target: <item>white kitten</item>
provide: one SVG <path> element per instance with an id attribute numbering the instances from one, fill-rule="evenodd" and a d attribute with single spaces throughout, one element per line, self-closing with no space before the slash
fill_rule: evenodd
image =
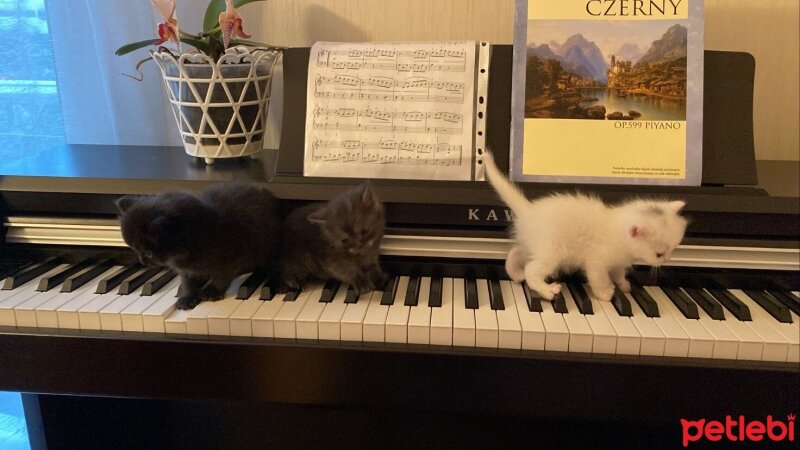
<path id="1" fill-rule="evenodd" d="M 683 201 L 661 201 L 637 199 L 614 206 L 607 206 L 597 198 L 576 194 L 556 194 L 530 202 L 498 169 L 488 151 L 484 160 L 488 179 L 501 198 L 513 210 L 515 244 L 507 256 L 506 269 L 510 277 L 517 282 L 524 281 L 544 298 L 551 301 L 560 290 L 560 283 L 546 283 L 545 278 L 561 269 L 566 270 L 583 269 L 593 292 L 600 300 L 610 301 L 614 291 L 614 282 L 624 292 L 630 292 L 630 285 L 624 274 L 636 262 L 657 266 L 669 261 L 673 250 L 682 240 L 688 222 L 678 214 L 685 205 Z"/>

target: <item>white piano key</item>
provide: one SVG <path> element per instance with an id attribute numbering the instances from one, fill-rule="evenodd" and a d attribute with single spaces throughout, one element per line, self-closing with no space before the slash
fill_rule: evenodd
<path id="1" fill-rule="evenodd" d="M 611 303 L 598 300 L 593 293 L 587 284 L 584 288 L 590 300 L 594 314 L 584 316 L 592 331 L 594 337 L 592 351 L 594 353 L 612 354 L 619 353 L 617 349 L 618 343 L 618 335 L 608 318 L 605 311 L 600 303 Z"/>
<path id="2" fill-rule="evenodd" d="M 540 314 L 545 331 L 545 351 L 554 351 L 565 352 L 569 351 L 569 343 L 571 338 L 569 330 L 564 319 L 564 314 L 558 313 L 553 309 L 552 302 L 544 300 L 541 300 L 542 310 Z"/>
<path id="3" fill-rule="evenodd" d="M 684 331 L 689 339 L 689 347 L 687 355 L 690 357 L 713 358 L 714 340 L 710 333 L 696 320 L 686 318 L 661 289 L 654 286 L 645 286 L 645 288 L 657 303 L 659 308 L 659 312 L 663 317 L 669 314 L 674 320 Z"/>
<path id="4" fill-rule="evenodd" d="M 381 291 L 370 291 L 360 295 L 356 303 L 347 304 L 341 322 L 341 341 L 361 342 L 363 339 L 363 324 L 369 307 L 372 303 L 372 298 L 380 295 Z"/>
<path id="5" fill-rule="evenodd" d="M 374 291 L 369 303 L 363 322 L 362 333 L 362 339 L 366 342 L 385 342 L 385 323 L 389 308 L 389 306 L 380 304 L 383 291 Z"/>
<path id="6" fill-rule="evenodd" d="M 341 324 L 345 311 L 349 305 L 344 302 L 346 298 L 348 285 L 343 283 L 339 287 L 331 302 L 326 304 L 324 310 L 320 316 L 318 322 L 319 340 L 328 340 L 339 341 L 341 338 Z"/>
<path id="7" fill-rule="evenodd" d="M 474 310 L 466 308 L 465 301 L 465 280 L 462 278 L 453 278 L 453 346 L 462 346 L 475 347 L 475 319 Z"/>
<path id="8" fill-rule="evenodd" d="M 36 308 L 36 314 L 37 326 L 41 328 L 59 328 L 58 315 L 58 309 L 79 296 L 85 296 L 97 287 L 91 282 L 87 283 L 71 292 L 67 293 L 60 292 L 54 297 Z M 101 280 L 115 272 L 113 268 L 97 276 L 94 280 Z M 86 269 L 91 271 L 91 267 Z"/>
<path id="9" fill-rule="evenodd" d="M 620 316 L 611 302 L 601 301 L 597 301 L 593 296 L 593 309 L 598 312 L 598 307 L 601 308 L 617 335 L 617 339 L 616 354 L 639 355 L 641 350 L 642 337 L 630 317 Z M 662 355 L 663 353 L 663 340 L 662 342 Z"/>
<path id="10" fill-rule="evenodd" d="M 657 302 L 659 309 L 659 317 L 653 317 L 652 319 L 656 324 L 664 335 L 665 339 L 664 352 L 664 356 L 670 356 L 685 357 L 689 355 L 690 340 L 689 336 L 683 328 L 678 323 L 671 313 L 661 311 L 663 308 L 657 298 L 648 290 L 651 296 Z M 649 288 L 645 287 L 646 291 Z M 631 299 L 632 303 L 635 300 Z"/>
<path id="11" fill-rule="evenodd" d="M 564 321 L 569 331 L 569 352 L 591 353 L 592 351 L 594 337 L 591 329 L 585 317 L 578 309 L 566 285 L 562 284 L 562 293 L 566 302 L 568 313 L 563 315 Z"/>
<path id="12" fill-rule="evenodd" d="M 499 332 L 496 312 L 491 308 L 489 294 L 489 288 L 487 280 L 483 279 L 477 279 L 476 283 L 478 294 L 478 302 L 479 306 L 477 310 L 474 310 L 475 320 L 475 342 L 477 347 L 497 348 L 499 344 Z"/>
<path id="13" fill-rule="evenodd" d="M 440 307 L 431 308 L 431 317 L 430 344 L 449 346 L 453 344 L 453 278 L 442 278 L 442 299 Z"/>
<path id="14" fill-rule="evenodd" d="M 165 332 L 169 334 L 186 334 L 187 332 L 186 319 L 191 310 L 174 309 L 172 312 L 164 321 Z"/>
<path id="15" fill-rule="evenodd" d="M 108 331 L 123 331 L 122 322 L 122 313 L 124 310 L 142 299 L 141 295 L 141 287 L 129 294 L 120 296 L 116 299 L 104 307 L 99 312 L 101 330 Z M 146 299 L 144 303 L 148 303 Z"/>
<path id="16" fill-rule="evenodd" d="M 790 339 L 792 344 L 787 355 L 787 362 L 800 362 L 800 345 L 794 345 L 799 343 L 794 340 Z M 792 331 L 794 338 L 800 338 L 800 316 L 790 311 L 793 320 L 792 327 Z"/>
<path id="17" fill-rule="evenodd" d="M 395 294 L 394 303 L 388 308 L 385 324 L 385 338 L 386 342 L 403 343 L 407 343 L 408 325 L 408 319 L 410 311 L 410 307 L 404 305 L 405 298 L 409 282 L 409 276 L 400 276 L 398 280 L 398 285 Z"/>
<path id="18" fill-rule="evenodd" d="M 318 321 L 327 304 L 319 301 L 322 295 L 321 289 L 320 294 L 313 300 L 307 301 L 305 305 L 298 315 L 295 322 L 296 326 L 296 335 L 297 339 L 319 339 L 319 330 Z"/>
<path id="19" fill-rule="evenodd" d="M 217 302 L 207 301 L 203 301 L 188 312 L 185 319 L 186 329 L 186 334 L 201 335 L 208 335 L 209 331 L 208 324 L 208 315 L 214 310 Z"/>
<path id="20" fill-rule="evenodd" d="M 181 280 L 177 277 L 169 282 L 153 295 L 140 297 L 138 301 L 133 303 L 127 307 L 121 312 L 122 330 L 125 332 L 145 332 L 144 321 L 144 313 L 152 306 L 166 297 L 168 299 L 163 302 L 170 302 L 174 305 L 177 301 L 175 297 Z M 163 332 L 162 328 L 159 332 Z"/>
<path id="21" fill-rule="evenodd" d="M 761 360 L 764 346 L 764 341 L 751 327 L 751 322 L 747 322 L 741 321 L 737 318 L 725 308 L 723 308 L 723 313 L 726 319 L 721 323 L 732 332 L 738 343 L 738 349 L 736 359 L 743 360 L 751 360 L 756 361 Z"/>
<path id="22" fill-rule="evenodd" d="M 419 344 L 430 344 L 431 316 L 433 308 L 428 306 L 430 290 L 431 277 L 421 277 L 420 282 L 419 294 L 417 306 L 410 308 L 408 324 L 408 343 Z"/>
<path id="23" fill-rule="evenodd" d="M 143 330 L 145 332 L 166 333 L 166 320 L 176 309 L 176 305 L 178 300 L 177 296 L 181 281 L 177 281 L 170 290 L 166 292 L 160 298 L 149 306 L 141 315 Z"/>
<path id="24" fill-rule="evenodd" d="M 318 302 L 322 293 L 323 283 L 314 283 L 305 287 L 303 291 L 299 294 L 296 300 L 292 302 L 284 302 L 283 306 L 276 315 L 274 321 L 274 330 L 276 338 L 289 338 L 293 339 L 297 338 L 296 320 L 298 316 L 308 302 Z"/>
<path id="25" fill-rule="evenodd" d="M 253 336 L 252 321 L 255 314 L 264 303 L 270 302 L 273 300 L 265 301 L 259 299 L 260 289 L 256 289 L 251 297 L 240 302 L 238 306 L 231 315 L 229 320 L 230 336 Z"/>
<path id="26" fill-rule="evenodd" d="M 279 293 L 274 296 L 272 300 L 267 301 L 263 301 L 261 305 L 252 317 L 251 324 L 252 336 L 257 337 L 275 337 L 274 330 L 274 318 L 286 303 L 292 303 L 284 301 L 285 293 Z"/>
<path id="27" fill-rule="evenodd" d="M 78 315 L 80 327 L 81 330 L 101 330 L 100 311 L 121 296 L 114 290 L 104 294 L 98 295 L 93 293 L 94 299 L 82 307 L 78 311 Z"/>
<path id="28" fill-rule="evenodd" d="M 725 321 L 715 320 L 710 317 L 703 308 L 698 306 L 698 311 L 699 319 L 693 321 L 698 323 L 704 327 L 712 337 L 714 341 L 712 355 L 713 359 L 736 359 L 739 352 L 739 340 L 735 334 L 726 326 Z"/>
<path id="29" fill-rule="evenodd" d="M 626 293 L 625 295 L 630 302 L 632 315 L 629 319 L 641 336 L 640 355 L 660 356 L 664 356 L 666 338 L 661 330 L 652 317 L 647 317 L 630 294 Z M 687 353 L 688 351 L 688 342 L 687 344 Z"/>
<path id="30" fill-rule="evenodd" d="M 0 290 L 0 326 L 16 326 L 16 319 L 14 309 L 21 304 L 38 294 L 36 290 L 40 278 L 49 276 L 58 272 L 70 266 L 67 264 L 61 264 L 39 277 L 25 283 L 12 290 Z"/>
<path id="31" fill-rule="evenodd" d="M 57 308 L 56 312 L 58 323 L 58 328 L 63 329 L 80 329 L 80 324 L 78 311 L 87 304 L 100 296 L 94 293 L 100 280 L 112 275 L 123 269 L 123 266 L 113 266 L 110 270 L 85 285 L 80 289 L 81 293 Z M 88 285 L 89 289 L 82 289 Z"/>
<path id="32" fill-rule="evenodd" d="M 25 301 L 15 307 L 14 311 L 16 323 L 18 327 L 37 327 L 36 309 L 43 304 L 55 297 L 58 293 L 56 289 L 45 292 L 37 292 Z"/>
<path id="33" fill-rule="evenodd" d="M 504 310 L 495 310 L 498 327 L 498 348 L 522 349 L 522 329 L 515 298 L 510 286 L 503 288 L 504 279 L 499 282 L 504 305 Z"/>
<path id="34" fill-rule="evenodd" d="M 782 362 L 787 360 L 789 354 L 790 344 L 789 340 L 772 325 L 779 323 L 771 315 L 742 291 L 738 289 L 730 289 L 729 291 L 745 304 L 750 309 L 752 321 L 750 324 L 752 328 L 764 341 L 764 347 L 762 355 L 762 360 L 767 361 L 777 361 Z"/>
<path id="35" fill-rule="evenodd" d="M 211 335 L 217 335 L 230 336 L 230 317 L 234 311 L 238 308 L 243 300 L 237 299 L 238 290 L 242 284 L 251 274 L 250 273 L 235 278 L 227 290 L 223 299 L 214 302 L 213 308 L 208 313 L 206 317 L 207 325 L 207 333 Z M 254 291 L 251 296 L 257 295 Z M 187 332 L 189 325 L 187 321 Z"/>
<path id="36" fill-rule="evenodd" d="M 507 307 L 509 302 L 505 299 L 513 300 L 520 324 L 521 332 L 521 348 L 528 350 L 536 350 L 545 351 L 546 333 L 540 312 L 529 311 L 523 288 L 521 284 L 504 280 L 500 282 L 502 292 Z M 501 327 L 501 347 L 503 347 L 502 342 L 503 315 L 498 314 L 498 320 Z M 568 333 L 566 336 L 565 349 L 568 345 Z"/>

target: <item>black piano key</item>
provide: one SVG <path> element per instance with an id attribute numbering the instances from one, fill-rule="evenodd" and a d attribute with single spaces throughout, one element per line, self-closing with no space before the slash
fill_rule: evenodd
<path id="1" fill-rule="evenodd" d="M 726 289 L 710 287 L 706 289 L 710 294 L 739 320 L 742 321 L 752 321 L 751 313 L 748 306 Z"/>
<path id="2" fill-rule="evenodd" d="M 476 279 L 472 278 L 467 278 L 465 281 L 465 307 L 468 309 L 478 309 L 479 306 Z"/>
<path id="3" fill-rule="evenodd" d="M 134 292 L 139 287 L 160 273 L 162 269 L 158 267 L 151 267 L 132 278 L 124 280 L 120 285 L 118 292 L 121 295 L 128 295 Z"/>
<path id="4" fill-rule="evenodd" d="M 264 301 L 268 301 L 272 300 L 274 296 L 278 291 L 280 286 L 280 282 L 276 279 L 268 278 L 264 283 L 262 287 L 260 292 L 259 299 Z"/>
<path id="5" fill-rule="evenodd" d="M 393 304 L 397 289 L 398 285 L 398 277 L 390 277 L 383 289 L 383 293 L 382 295 L 380 304 L 390 306 Z"/>
<path id="6" fill-rule="evenodd" d="M 421 278 L 416 276 L 410 278 L 409 281 L 404 303 L 405 306 L 417 306 L 419 297 Z"/>
<path id="7" fill-rule="evenodd" d="M 631 282 L 631 294 L 636 302 L 648 318 L 649 317 L 660 317 L 658 306 L 654 299 L 649 294 L 644 288 Z"/>
<path id="8" fill-rule="evenodd" d="M 714 299 L 710 294 L 703 289 L 699 288 L 684 287 L 683 289 L 693 301 L 697 304 L 714 320 L 725 320 L 724 312 L 721 304 Z"/>
<path id="9" fill-rule="evenodd" d="M 156 293 L 177 276 L 177 274 L 170 270 L 166 270 L 161 273 L 161 275 L 147 281 L 143 286 L 141 296 L 150 296 Z"/>
<path id="10" fill-rule="evenodd" d="M 109 260 L 104 260 L 85 272 L 74 275 L 66 279 L 62 285 L 61 290 L 62 293 L 70 293 L 86 284 L 110 269 L 114 264 Z"/>
<path id="11" fill-rule="evenodd" d="M 324 284 L 320 298 L 318 302 L 325 303 L 330 303 L 333 299 L 339 287 L 340 283 L 338 280 L 330 279 Z"/>
<path id="12" fill-rule="evenodd" d="M 536 291 L 531 290 L 528 286 L 527 283 L 523 283 L 522 286 L 529 312 L 543 312 L 541 302 L 541 298 Z"/>
<path id="13" fill-rule="evenodd" d="M 357 303 L 359 299 L 359 296 L 353 286 L 349 285 L 346 293 L 344 303 L 349 304 Z"/>
<path id="14" fill-rule="evenodd" d="M 667 296 L 678 308 L 686 318 L 693 319 L 699 319 L 699 313 L 697 309 L 697 305 L 679 288 L 664 286 L 660 286 L 661 289 Z"/>
<path id="15" fill-rule="evenodd" d="M 567 286 L 578 309 L 581 313 L 585 315 L 589 314 L 593 314 L 593 308 L 589 297 L 584 287 L 581 283 L 567 283 Z"/>
<path id="16" fill-rule="evenodd" d="M 504 300 L 502 294 L 500 285 L 499 280 L 493 279 L 489 281 L 489 296 L 491 308 L 493 310 L 505 310 Z"/>
<path id="17" fill-rule="evenodd" d="M 286 301 L 295 301 L 299 295 L 302 291 L 302 289 L 291 289 L 286 292 L 283 300 Z"/>
<path id="18" fill-rule="evenodd" d="M 764 309 L 777 320 L 782 323 L 792 323 L 791 313 L 787 307 L 764 291 L 762 291 L 751 289 L 745 289 L 744 292 L 760 306 Z"/>
<path id="19" fill-rule="evenodd" d="M 29 267 L 18 271 L 6 278 L 3 286 L 3 290 L 9 290 L 14 289 L 48 272 L 56 267 L 60 264 L 60 260 L 57 258 L 51 258 L 40 264 Z"/>
<path id="20" fill-rule="evenodd" d="M 431 279 L 430 290 L 428 301 L 428 307 L 442 307 L 442 278 L 437 277 Z"/>
<path id="21" fill-rule="evenodd" d="M 97 294 L 104 294 L 109 292 L 118 286 L 124 281 L 143 268 L 140 264 L 136 263 L 121 269 L 114 274 L 100 281 L 95 292 Z"/>
<path id="22" fill-rule="evenodd" d="M 240 286 L 237 292 L 236 298 L 242 300 L 248 299 L 255 291 L 265 281 L 267 277 L 266 273 L 262 270 L 257 270 L 252 273 L 248 277 Z"/>
<path id="23" fill-rule="evenodd" d="M 15 273 L 20 272 L 32 266 L 35 263 L 32 261 L 27 261 L 20 263 L 11 263 L 3 264 L 0 268 L 0 281 L 11 275 Z"/>
<path id="24" fill-rule="evenodd" d="M 630 302 L 627 296 L 623 292 L 618 289 L 615 289 L 614 294 L 612 298 L 612 304 L 619 315 L 625 317 L 632 317 L 632 311 Z"/>
<path id="25" fill-rule="evenodd" d="M 552 301 L 552 305 L 553 309 L 556 313 L 567 314 L 568 310 L 564 296 L 560 291 L 559 293 L 555 295 Z"/>
<path id="26" fill-rule="evenodd" d="M 800 315 L 800 300 L 796 300 L 791 292 L 783 291 L 775 289 L 771 289 L 766 292 L 777 300 L 782 303 L 788 308 L 796 314 Z"/>
<path id="27" fill-rule="evenodd" d="M 40 278 L 38 286 L 36 290 L 40 292 L 48 291 L 61 284 L 68 278 L 94 264 L 96 262 L 90 258 L 77 264 L 72 265 L 55 274 L 48 277 L 44 277 Z"/>

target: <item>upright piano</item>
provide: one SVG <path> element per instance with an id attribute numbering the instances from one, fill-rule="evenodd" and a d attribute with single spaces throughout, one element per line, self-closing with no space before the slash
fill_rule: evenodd
<path id="1" fill-rule="evenodd" d="M 630 278 L 636 282 L 632 294 L 618 294 L 612 303 L 599 302 L 578 276 L 563 279 L 564 297 L 556 302 L 541 301 L 522 286 L 507 280 L 502 261 L 510 246 L 508 212 L 487 183 L 375 180 L 373 185 L 387 208 L 388 230 L 380 251 L 392 282 L 382 289 L 358 297 L 334 282 L 310 283 L 296 297 L 276 292 L 258 274 L 243 274 L 220 302 L 204 303 L 189 312 L 175 310 L 177 279 L 170 271 L 140 267 L 120 236 L 114 203 L 123 194 L 147 195 L 170 189 L 200 190 L 219 182 L 246 181 L 262 184 L 281 199 L 283 211 L 312 201 L 322 201 L 357 183 L 358 180 L 304 178 L 298 169 L 303 147 L 296 148 L 305 80 L 287 81 L 281 150 L 267 151 L 258 159 L 220 161 L 210 167 L 185 155 L 180 148 L 65 144 L 27 158 L 0 163 L 0 389 L 31 393 L 25 397 L 29 419 L 85 438 L 84 426 L 110 426 L 103 416 L 145 421 L 135 415 L 157 417 L 183 429 L 201 428 L 161 402 L 155 410 L 146 401 L 119 413 L 104 398 L 150 399 L 153 401 L 246 402 L 249 415 L 275 443 L 363 442 L 366 426 L 387 420 L 406 432 L 398 440 L 429 439 L 443 429 L 448 439 L 438 443 L 512 443 L 505 431 L 531 439 L 532 423 L 661 426 L 678 433 L 679 419 L 795 414 L 800 400 L 800 229 L 798 162 L 754 162 L 751 127 L 727 132 L 709 116 L 708 102 L 724 103 L 728 91 L 707 89 L 706 133 L 722 136 L 706 142 L 707 149 L 730 144 L 736 163 L 707 150 L 703 187 L 522 186 L 531 198 L 559 189 L 590 191 L 611 202 L 635 195 L 685 199 L 691 223 L 670 264 L 654 275 L 641 267 Z M 495 149 L 507 148 L 510 88 L 502 80 L 491 83 L 489 120 L 496 122 L 487 138 Z M 492 74 L 510 68 L 510 47 L 494 48 Z M 741 56 L 708 51 L 706 74 Z M 181 443 L 230 436 L 217 431 L 194 429 Z M 285 68 L 301 67 L 308 49 L 287 51 Z M 263 405 L 280 405 L 281 411 L 265 419 Z M 361 434 L 332 430 L 331 422 Z M 739 186 L 724 182 L 735 171 Z M 299 427 L 303 416 L 320 420 Z"/>

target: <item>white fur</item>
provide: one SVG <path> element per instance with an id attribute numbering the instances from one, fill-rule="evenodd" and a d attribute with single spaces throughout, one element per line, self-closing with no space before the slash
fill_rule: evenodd
<path id="1" fill-rule="evenodd" d="M 615 283 L 623 292 L 630 292 L 630 285 L 624 274 L 635 263 L 645 263 L 652 266 L 658 266 L 669 261 L 673 250 L 682 240 L 688 222 L 678 214 L 685 205 L 683 201 L 661 201 L 636 199 L 614 206 L 607 206 L 600 199 L 580 194 L 557 194 L 530 201 L 498 170 L 491 155 L 487 153 L 484 162 L 489 181 L 514 214 L 514 246 L 507 256 L 506 269 L 510 277 L 517 282 L 525 281 L 544 298 L 550 300 L 561 290 L 558 283 L 547 283 L 544 279 L 560 270 L 584 270 L 595 297 L 609 302 L 613 295 Z"/>

